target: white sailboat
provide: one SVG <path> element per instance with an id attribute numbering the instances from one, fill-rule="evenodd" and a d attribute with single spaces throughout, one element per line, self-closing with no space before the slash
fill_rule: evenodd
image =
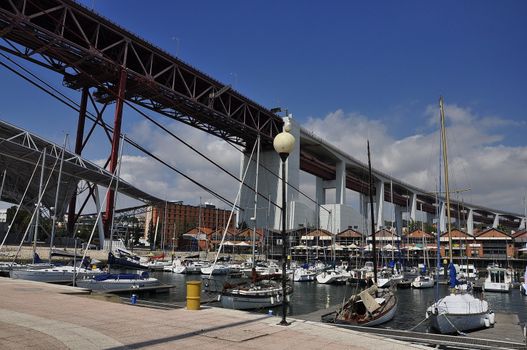
<path id="1" fill-rule="evenodd" d="M 446 134 L 443 103 L 443 98 L 441 97 L 439 103 L 440 106 L 441 136 L 445 177 L 445 184 L 448 236 L 449 236 L 450 280 L 451 294 L 439 299 L 429 307 L 427 309 L 426 316 L 430 321 L 432 328 L 443 334 L 460 333 L 485 327 L 489 327 L 493 325 L 495 321 L 495 317 L 494 312 L 490 309 L 487 301 L 478 299 L 468 293 L 456 292 L 455 288 L 456 282 L 456 270 L 453 264 L 452 251 L 452 242 L 450 212 L 450 197 L 448 181 L 448 166 L 446 140 Z M 440 260 L 439 249 L 437 259 Z M 438 230 L 438 241 L 440 235 Z"/>

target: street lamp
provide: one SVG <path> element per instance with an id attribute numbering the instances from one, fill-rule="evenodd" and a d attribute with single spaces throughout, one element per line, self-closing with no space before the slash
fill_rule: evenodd
<path id="1" fill-rule="evenodd" d="M 281 208 L 282 220 L 282 263 L 282 319 L 279 325 L 286 326 L 290 324 L 286 320 L 286 313 L 287 309 L 286 302 L 286 281 L 287 277 L 286 272 L 286 201 L 286 173 L 285 171 L 286 161 L 294 146 L 295 138 L 289 132 L 291 129 L 291 125 L 288 121 L 284 126 L 283 131 L 276 136 L 273 141 L 273 145 L 275 150 L 279 155 L 282 161 L 282 172 L 281 176 L 282 180 L 282 204 Z"/>

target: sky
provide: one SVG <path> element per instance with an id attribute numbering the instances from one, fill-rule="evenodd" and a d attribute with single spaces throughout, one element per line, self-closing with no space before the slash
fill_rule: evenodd
<path id="1" fill-rule="evenodd" d="M 331 1 L 198 1 L 190 2 L 122 0 L 85 0 L 83 4 L 225 84 L 230 84 L 243 95 L 268 108 L 279 106 L 289 109 L 300 124 L 359 160 L 365 160 L 366 139 L 371 139 L 373 167 L 418 187 L 432 191 L 436 188 L 438 153 L 438 100 L 440 95 L 445 97 L 448 130 L 451 189 L 471 189 L 463 194 L 465 201 L 503 210 L 524 213 L 523 197 L 527 191 L 527 98 L 527 1 L 445 1 L 440 4 L 421 1 Z M 62 144 L 65 133 L 75 135 L 77 114 L 0 66 L 0 118 Z M 233 200 L 237 190 L 237 183 L 125 107 L 123 131 L 187 174 Z M 129 147 L 124 150 L 122 175 L 131 183 L 163 198 L 195 204 L 201 200 L 224 206 L 178 175 Z M 235 174 L 239 173 L 240 154 L 220 140 L 157 115 L 158 120 L 194 146 L 215 159 Z M 79 93 L 63 87 L 60 76 L 26 62 L 18 61 L 76 101 L 80 99 Z M 105 158 L 109 148 L 102 133 L 98 132 L 83 155 L 99 164 Z M 303 173 L 301 188 L 312 195 L 314 186 L 313 177 Z M 104 118 L 111 123 L 113 115 L 110 109 Z"/>

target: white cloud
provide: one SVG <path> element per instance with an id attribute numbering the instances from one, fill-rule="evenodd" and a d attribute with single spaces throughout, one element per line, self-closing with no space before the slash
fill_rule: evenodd
<path id="1" fill-rule="evenodd" d="M 446 111 L 451 185 L 451 189 L 471 188 L 470 192 L 464 193 L 464 201 L 493 208 L 523 213 L 521 201 L 526 190 L 525 177 L 527 173 L 527 147 L 510 147 L 502 145 L 503 136 L 493 130 L 497 126 L 509 126 L 515 123 L 495 116 L 479 116 L 470 109 L 455 105 L 446 105 Z M 366 139 L 371 141 L 373 166 L 386 173 L 425 190 L 434 191 L 437 183 L 439 138 L 438 124 L 430 118 L 438 118 L 437 106 L 428 106 L 420 117 L 422 121 L 407 126 L 407 130 L 417 130 L 424 123 L 432 126 L 429 131 L 396 139 L 382 122 L 358 113 L 347 113 L 339 109 L 321 118 L 310 117 L 303 126 L 357 159 L 366 162 Z M 169 135 L 147 122 L 137 123 L 129 135 L 162 159 L 194 179 L 232 201 L 236 194 L 239 183 Z M 182 200 L 187 203 L 196 204 L 200 199 L 225 207 L 220 201 L 165 166 L 143 154 L 130 154 L 131 150 L 127 146 L 123 160 L 122 176 L 125 180 L 151 194 L 170 200 Z M 221 139 L 174 121 L 168 128 L 235 175 L 239 173 L 240 153 Z M 314 177 L 304 174 L 301 177 L 301 190 L 314 196 Z"/>
<path id="2" fill-rule="evenodd" d="M 445 114 L 447 121 L 447 130 L 451 189 L 463 189 L 468 188 L 472 190 L 464 194 L 465 201 L 488 207 L 522 213 L 522 197 L 526 192 L 527 156 L 527 147 L 511 147 L 502 145 L 503 136 L 492 129 L 498 126 L 520 126 L 524 124 L 492 116 L 481 117 L 469 108 L 465 108 L 457 105 L 445 105 Z M 396 139 L 390 135 L 389 130 L 380 122 L 355 113 L 344 113 L 341 109 L 322 118 L 310 118 L 304 127 L 328 140 L 352 156 L 362 161 L 366 161 L 366 139 L 370 139 L 372 150 L 372 163 L 374 167 L 403 181 L 423 189 L 432 191 L 436 188 L 438 170 L 439 134 L 437 130 L 428 133 L 412 135 L 401 139 Z M 423 115 L 428 124 L 437 129 L 439 116 L 438 106 L 433 105 L 426 107 Z M 417 123 L 408 127 L 417 129 Z"/>

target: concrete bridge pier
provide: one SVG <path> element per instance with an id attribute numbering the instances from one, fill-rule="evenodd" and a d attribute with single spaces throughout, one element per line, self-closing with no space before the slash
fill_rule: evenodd
<path id="1" fill-rule="evenodd" d="M 237 217 L 238 225 L 244 223 L 249 227 L 255 227 L 262 228 L 267 227 L 278 230 L 281 228 L 282 181 L 281 177 L 282 171 L 282 163 L 279 156 L 274 149 L 260 150 L 260 165 L 258 171 L 258 192 L 262 195 L 258 196 L 256 214 L 254 210 L 255 206 L 255 192 L 243 185 L 238 203 L 239 209 Z M 290 132 L 295 138 L 294 150 L 289 156 L 285 164 L 286 182 L 287 217 L 286 228 L 291 229 L 298 228 L 300 224 L 313 223 L 313 216 L 312 209 L 308 208 L 304 203 L 299 201 L 299 194 L 297 190 L 299 186 L 300 164 L 300 128 L 290 114 L 289 116 L 283 118 L 285 123 L 290 122 L 292 127 Z M 240 180 L 248 164 L 249 168 L 244 182 L 254 189 L 256 177 L 256 150 L 249 165 L 252 148 L 242 155 L 240 170 Z M 271 202 L 269 211 L 269 199 Z M 268 200 L 262 196 L 269 197 Z"/>

